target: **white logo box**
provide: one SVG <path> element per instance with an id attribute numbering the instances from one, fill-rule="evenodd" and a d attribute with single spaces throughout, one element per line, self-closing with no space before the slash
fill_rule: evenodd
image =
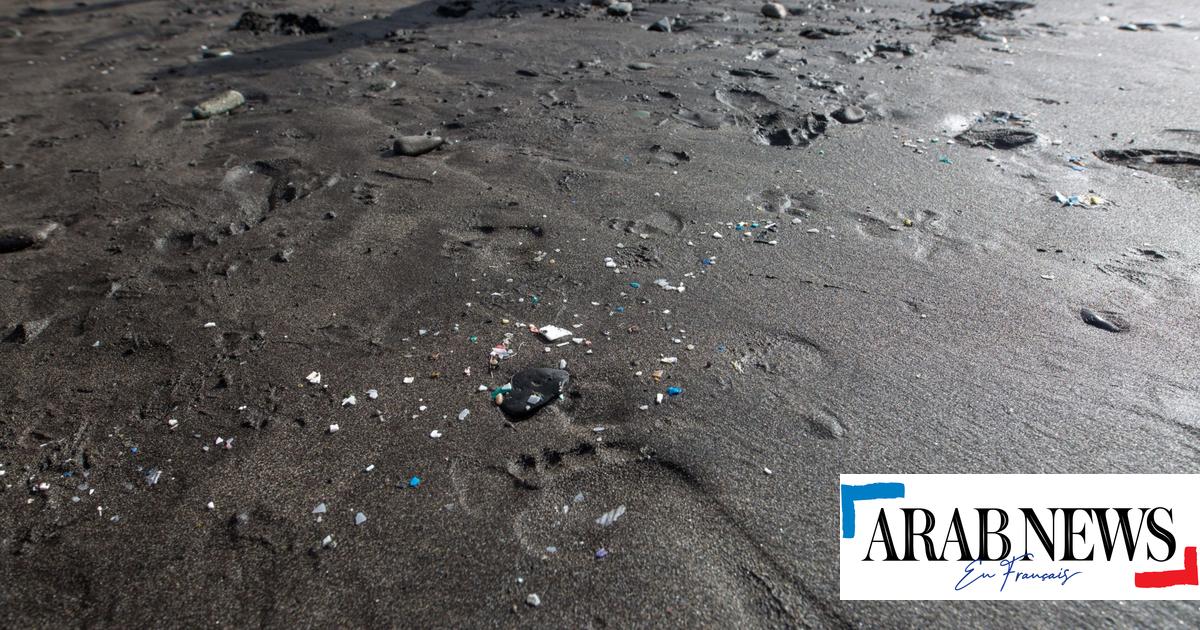
<path id="1" fill-rule="evenodd" d="M 887 475 L 849 474 L 841 476 L 840 580 L 842 600 L 1101 600 L 1200 600 L 1200 586 L 1197 582 L 1196 548 L 1200 546 L 1200 475 Z M 990 531 L 996 531 L 1004 516 L 1009 520 L 1003 532 L 1012 544 L 1007 556 L 997 560 L 1003 541 L 996 535 L 988 536 L 988 559 L 980 559 L 980 509 L 985 509 Z M 914 536 L 911 559 L 904 560 L 910 549 L 906 528 L 906 508 L 915 534 L 927 530 L 927 511 L 934 516 L 928 540 Z M 953 515 L 957 508 L 970 560 L 961 560 L 962 549 Z M 1065 527 L 1069 516 L 1074 537 L 1068 554 Z M 1128 529 L 1120 524 L 1120 510 L 1126 510 Z M 928 560 L 929 548 L 946 560 Z M 1128 553 L 1130 539 L 1133 543 L 1133 560 Z M 1104 539 L 1113 543 L 1107 551 Z"/>

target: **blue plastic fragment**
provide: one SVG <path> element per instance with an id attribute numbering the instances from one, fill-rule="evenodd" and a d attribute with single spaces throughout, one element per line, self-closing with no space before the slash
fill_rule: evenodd
<path id="1" fill-rule="evenodd" d="M 672 386 L 667 388 L 667 394 L 671 396 L 676 396 L 682 394 L 683 391 L 682 388 L 676 386 Z"/>
<path id="2" fill-rule="evenodd" d="M 422 480 L 418 476 L 414 476 L 410 478 L 409 483 L 410 488 L 416 488 L 420 485 Z"/>

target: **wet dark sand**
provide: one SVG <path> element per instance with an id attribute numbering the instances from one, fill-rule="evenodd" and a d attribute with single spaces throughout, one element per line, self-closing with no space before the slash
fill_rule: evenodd
<path id="1" fill-rule="evenodd" d="M 1196 627 L 1195 603 L 840 603 L 838 594 L 837 481 L 840 472 L 1016 473 L 1197 472 L 1200 441 L 1197 170 L 1193 163 L 1102 162 L 1093 152 L 1118 148 L 1200 152 L 1195 8 L 1184 2 L 1047 2 L 1010 20 L 988 21 L 984 34 L 949 37 L 927 14 L 947 6 L 911 0 L 832 4 L 778 21 L 758 17 L 759 2 L 640 4 L 630 21 L 567 3 L 482 2 L 462 18 L 436 17 L 436 4 L 273 2 L 259 11 L 313 13 L 338 30 L 301 37 L 229 31 L 245 6 L 223 1 L 34 2 L 7 6 L 0 21 L 0 232 L 26 236 L 27 247 L 0 255 L 0 491 L 0 626 L 454 626 L 966 627 L 1017 619 L 1030 626 Z M 563 361 L 572 375 L 568 396 L 524 422 L 508 423 L 478 387 L 503 385 L 517 369 Z M 1038 141 L 1006 151 L 947 143 L 979 114 L 994 110 L 1026 115 Z M 852 103 L 867 111 L 861 124 L 828 123 L 808 146 L 765 146 L 758 137 Z M 232 87 L 249 100 L 230 116 L 187 121 L 195 103 Z M 450 142 L 421 158 L 391 156 L 392 137 L 433 131 Z M 527 325 L 561 325 L 589 343 L 544 344 Z M 515 353 L 490 373 L 488 352 L 510 332 Z M 665 35 L 643 27 L 678 13 L 692 29 Z M 1104 198 L 1102 206 L 1061 207 L 1053 192 Z M 1083 323 L 1085 306 L 1122 325 L 1116 334 Z M 1183 24 L 1128 33 L 1116 25 L 1146 19 Z M 911 44 L 913 54 L 864 52 L 875 42 Z M 609 528 L 593 521 L 620 504 L 628 511 Z M 234 57 L 202 59 L 200 46 L 233 49 Z M 800 33 L 822 26 L 835 34 L 813 40 Z M 685 392 L 654 404 L 669 385 Z M 760 225 L 744 238 L 734 223 Z"/>

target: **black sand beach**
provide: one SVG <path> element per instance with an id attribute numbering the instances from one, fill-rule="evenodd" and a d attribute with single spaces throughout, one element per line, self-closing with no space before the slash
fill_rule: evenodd
<path id="1" fill-rule="evenodd" d="M 636 2 L 629 17 L 574 2 L 59 1 L 6 3 L 0 19 L 0 627 L 974 627 L 1012 622 L 1035 627 L 1197 627 L 1195 602 L 840 602 L 838 582 L 838 475 L 844 473 L 1200 473 L 1200 249 L 1200 15 L 1188 1 L 1058 1 L 977 18 L 922 0 L 790 4 L 787 19 L 765 18 L 759 2 Z M 562 396 L 524 420 L 505 416 L 492 392 L 529 367 L 564 368 L 571 377 Z M 196 120 L 194 106 L 231 89 L 246 100 L 230 112 Z M 426 134 L 446 141 L 423 155 L 397 155 L 395 139 Z M 535 330 L 550 324 L 569 334 L 551 343 Z"/>

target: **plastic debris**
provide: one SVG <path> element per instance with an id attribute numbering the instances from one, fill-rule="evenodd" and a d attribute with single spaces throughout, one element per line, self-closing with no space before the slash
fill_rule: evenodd
<path id="1" fill-rule="evenodd" d="M 1066 196 L 1061 193 L 1056 191 L 1051 199 L 1057 202 L 1063 207 L 1079 207 L 1104 205 L 1107 201 L 1103 198 L 1093 194 L 1083 196 L 1077 195 L 1072 195 Z"/>
<path id="2" fill-rule="evenodd" d="M 459 412 L 458 416 L 458 420 L 461 421 L 465 420 L 470 414 L 469 409 L 464 408 Z"/>
<path id="3" fill-rule="evenodd" d="M 594 555 L 596 559 L 601 560 L 606 558 L 610 553 L 604 548 L 598 548 Z"/>
<path id="4" fill-rule="evenodd" d="M 567 337 L 570 337 L 572 333 L 568 330 L 554 325 L 546 325 L 539 329 L 539 332 L 546 341 L 554 342 Z"/>
<path id="5" fill-rule="evenodd" d="M 557 398 L 569 383 L 569 375 L 566 371 L 550 368 L 527 368 L 514 375 L 507 391 L 493 392 L 493 398 L 505 414 L 514 419 L 522 419 L 530 417 L 542 407 Z"/>
<path id="6" fill-rule="evenodd" d="M 327 505 L 323 502 L 317 505 L 312 511 L 312 514 L 323 514 L 327 513 Z"/>
<path id="7" fill-rule="evenodd" d="M 367 520 L 367 516 L 362 512 L 358 512 L 355 516 L 355 525 L 360 525 L 364 524 Z"/>
<path id="8" fill-rule="evenodd" d="M 408 482 L 409 487 L 414 488 L 419 487 L 422 482 L 421 478 L 416 476 L 412 476 Z"/>
<path id="9" fill-rule="evenodd" d="M 437 430 L 433 430 L 429 433 L 430 438 L 436 439 L 442 437 L 443 433 Z"/>
<path id="10" fill-rule="evenodd" d="M 353 406 L 357 404 L 357 399 L 353 394 L 344 398 L 341 402 L 342 407 L 349 406 Z"/>
<path id="11" fill-rule="evenodd" d="M 677 286 L 672 285 L 668 280 L 661 278 L 655 280 L 654 284 L 665 290 L 672 291 L 685 292 L 685 287 L 681 284 Z"/>
<path id="12" fill-rule="evenodd" d="M 535 593 L 530 593 L 526 598 L 526 604 L 532 607 L 539 607 L 541 604 L 541 599 L 539 595 Z"/>
<path id="13" fill-rule="evenodd" d="M 626 511 L 626 506 L 620 504 L 620 506 L 601 515 L 595 522 L 602 526 L 609 526 L 616 522 Z"/>
<path id="14" fill-rule="evenodd" d="M 676 386 L 672 386 L 667 388 L 666 393 L 670 396 L 677 396 L 682 394 L 683 390 L 682 388 Z"/>
<path id="15" fill-rule="evenodd" d="M 321 383 L 321 372 L 313 371 L 308 375 L 304 378 L 311 384 L 317 385 Z"/>

